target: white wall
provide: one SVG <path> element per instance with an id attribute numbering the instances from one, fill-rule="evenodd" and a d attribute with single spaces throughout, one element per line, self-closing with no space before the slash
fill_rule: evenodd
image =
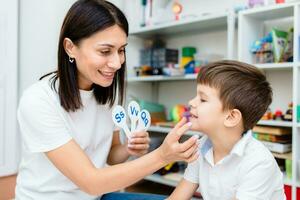
<path id="1" fill-rule="evenodd" d="M 19 78 L 20 94 L 26 88 L 38 80 L 40 76 L 55 69 L 57 65 L 57 48 L 60 28 L 62 24 L 64 16 L 74 0 L 42 0 L 44 1 L 36 0 L 22 0 L 20 3 L 20 53 Z"/>
<path id="2" fill-rule="evenodd" d="M 0 0 L 0 74 L 0 176 L 14 174 L 17 169 L 16 163 L 19 158 L 19 152 L 15 146 L 19 146 L 17 138 L 16 110 L 17 104 L 17 85 L 18 45 L 18 0 L 14 0 L 8 1 Z"/>

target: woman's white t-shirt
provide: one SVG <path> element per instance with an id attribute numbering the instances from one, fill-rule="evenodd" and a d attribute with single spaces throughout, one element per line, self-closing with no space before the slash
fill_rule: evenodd
<path id="1" fill-rule="evenodd" d="M 112 113 L 108 105 L 100 105 L 96 102 L 93 91 L 80 91 L 83 107 L 75 112 L 67 112 L 61 107 L 58 94 L 51 88 L 49 76 L 33 85 L 24 92 L 19 104 L 18 113 L 18 119 L 21 132 L 23 147 L 23 153 L 18 175 L 17 179 L 16 196 L 17 200 L 30 200 L 34 199 L 41 200 L 77 200 L 94 199 L 95 197 L 87 194 L 82 191 L 55 167 L 46 156 L 44 152 L 48 152 L 61 146 L 73 139 L 78 143 L 92 162 L 97 168 L 101 168 L 105 166 L 110 149 L 114 130 L 116 130 L 111 117 Z"/>

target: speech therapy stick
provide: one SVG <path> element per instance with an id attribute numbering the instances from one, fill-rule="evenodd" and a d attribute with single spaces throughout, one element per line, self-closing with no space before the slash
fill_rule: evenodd
<path id="1" fill-rule="evenodd" d="M 150 126 L 151 122 L 151 118 L 150 113 L 146 110 L 144 109 L 140 111 L 139 116 L 138 126 L 137 130 L 140 131 L 147 131 L 147 130 Z"/>
<path id="2" fill-rule="evenodd" d="M 135 131 L 136 129 L 136 124 L 139 119 L 140 108 L 139 104 L 135 101 L 131 101 L 128 106 L 128 113 L 131 123 L 131 130 L 130 128 L 131 133 Z"/>
<path id="3" fill-rule="evenodd" d="M 126 113 L 123 107 L 118 105 L 113 109 L 112 114 L 112 118 L 114 123 L 119 127 L 123 129 L 127 137 L 130 138 L 131 134 L 128 128 L 126 121 Z"/>

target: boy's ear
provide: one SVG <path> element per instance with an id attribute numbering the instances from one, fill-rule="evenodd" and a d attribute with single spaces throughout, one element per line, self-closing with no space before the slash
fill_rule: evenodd
<path id="1" fill-rule="evenodd" d="M 228 113 L 225 118 L 224 123 L 225 127 L 228 127 L 229 128 L 237 126 L 242 120 L 242 113 L 237 109 L 232 109 L 234 110 L 229 110 Z"/>

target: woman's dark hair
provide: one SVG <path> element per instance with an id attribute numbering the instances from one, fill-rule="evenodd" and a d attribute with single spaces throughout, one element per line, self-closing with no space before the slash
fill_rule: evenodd
<path id="1" fill-rule="evenodd" d="M 128 22 L 121 10 L 111 3 L 103 0 L 79 0 L 72 5 L 65 17 L 61 30 L 58 47 L 58 68 L 55 74 L 51 80 L 51 87 L 57 91 L 55 85 L 56 81 L 59 80 L 58 93 L 62 107 L 67 111 L 75 111 L 81 107 L 82 105 L 77 79 L 77 69 L 75 59 L 73 63 L 69 62 L 69 57 L 64 48 L 63 43 L 65 38 L 69 38 L 77 46 L 81 40 L 89 37 L 97 32 L 105 29 L 114 25 L 118 25 L 126 34 L 128 37 Z M 99 104 L 105 104 L 109 103 L 110 107 L 114 104 L 117 97 L 119 101 L 118 103 L 122 104 L 123 102 L 125 87 L 126 63 L 126 59 L 119 70 L 117 71 L 112 84 L 108 87 L 102 87 L 99 85 L 93 84 L 93 91 L 96 99 Z M 40 78 L 41 79 L 50 74 L 48 74 Z"/>

